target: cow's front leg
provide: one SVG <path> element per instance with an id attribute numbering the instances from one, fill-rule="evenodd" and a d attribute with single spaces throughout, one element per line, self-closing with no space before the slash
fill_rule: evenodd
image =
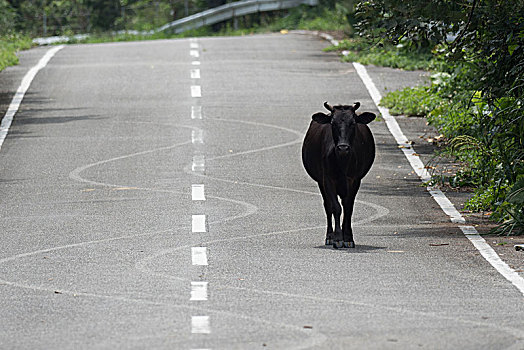
<path id="1" fill-rule="evenodd" d="M 330 199 L 326 192 L 324 188 L 320 183 L 319 185 L 320 191 L 322 195 L 324 208 L 325 210 L 327 221 L 327 228 L 326 232 L 325 245 L 332 245 L 333 243 L 333 228 L 332 219 L 333 213 Z"/>
<path id="2" fill-rule="evenodd" d="M 352 227 L 351 223 L 354 206 L 355 198 L 357 193 L 360 186 L 361 181 L 359 180 L 351 181 L 353 180 L 348 180 L 348 191 L 347 195 L 343 200 L 344 219 L 343 224 L 343 235 L 344 247 L 349 248 L 355 248 L 355 243 L 353 238 Z"/>
<path id="3" fill-rule="evenodd" d="M 323 194 L 325 206 L 329 208 L 334 220 L 334 227 L 332 233 L 332 239 L 331 243 L 334 248 L 343 248 L 343 234 L 340 217 L 342 212 L 342 208 L 338 200 L 336 189 L 336 183 L 333 181 L 326 181 L 323 190 Z M 328 215 L 328 233 L 331 226 L 331 217 L 332 216 Z M 328 234 L 326 237 L 326 245 L 328 242 Z M 329 211 L 326 209 L 326 213 Z"/>

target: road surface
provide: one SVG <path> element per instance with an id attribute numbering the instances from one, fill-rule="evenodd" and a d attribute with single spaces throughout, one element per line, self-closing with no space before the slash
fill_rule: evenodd
<path id="1" fill-rule="evenodd" d="M 34 77 L 0 152 L 0 311 L 0 349 L 516 349 L 524 349 L 524 306 L 522 294 L 487 262 L 427 194 L 382 120 L 371 123 L 377 147 L 377 158 L 358 195 L 353 221 L 356 249 L 335 250 L 324 246 L 325 218 L 318 188 L 304 171 L 300 159 L 301 141 L 313 114 L 323 110 L 323 101 L 335 104 L 361 103 L 361 110 L 379 113 L 352 65 L 341 63 L 336 55 L 320 51 L 327 43 L 309 35 L 268 35 L 66 46 Z M 403 85 L 403 76 L 372 68 L 370 75 L 379 84 Z M 24 54 L 29 67 L 48 50 L 40 47 Z M 14 85 L 24 66 L 3 72 L 2 78 Z"/>

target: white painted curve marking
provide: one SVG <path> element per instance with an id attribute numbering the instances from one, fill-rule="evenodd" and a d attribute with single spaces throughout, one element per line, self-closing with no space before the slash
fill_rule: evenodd
<path id="1" fill-rule="evenodd" d="M 192 187 L 192 200 L 195 201 L 204 201 L 206 200 L 205 195 L 205 188 L 204 184 L 193 184 Z"/>
<path id="2" fill-rule="evenodd" d="M 276 326 L 303 334 L 308 336 L 304 344 L 298 345 L 291 349 L 310 349 L 311 347 L 318 346 L 326 341 L 327 337 L 323 334 L 317 331 L 305 330 L 302 325 L 291 325 L 287 323 L 281 323 L 267 320 L 247 315 L 240 314 L 229 311 L 191 306 L 185 302 L 180 304 L 176 303 L 168 303 L 160 301 L 155 301 L 139 298 L 134 298 L 112 295 L 98 294 L 72 290 L 60 289 L 60 293 L 73 297 L 82 297 L 121 302 L 126 302 L 132 304 L 159 306 L 166 308 L 171 308 L 181 310 L 196 311 L 216 314 L 235 318 L 239 318 L 251 322 L 256 322 L 275 327 Z M 53 293 L 58 289 L 43 287 L 39 285 L 32 285 L 21 283 L 6 281 L 0 279 L 0 282 L 10 286 L 36 291 L 49 293 Z"/>
<path id="3" fill-rule="evenodd" d="M 0 150 L 8 133 L 14 117 L 18 110 L 27 91 L 38 72 L 45 67 L 53 56 L 65 46 L 61 45 L 52 48 L 48 50 L 35 66 L 32 67 L 25 75 L 12 100 L 0 125 Z"/>
<path id="4" fill-rule="evenodd" d="M 192 281 L 191 284 L 191 295 L 190 300 L 193 301 L 204 301 L 208 300 L 208 282 L 202 281 Z"/>
<path id="5" fill-rule="evenodd" d="M 206 232 L 206 215 L 192 215 L 192 232 L 195 233 L 202 233 Z"/>
<path id="6" fill-rule="evenodd" d="M 388 128 L 399 145 L 403 146 L 402 150 L 412 167 L 423 182 L 429 181 L 431 177 L 420 158 L 414 151 L 401 129 L 395 118 L 390 114 L 388 109 L 380 106 L 381 95 L 372 80 L 364 66 L 355 62 L 353 64 L 359 76 L 363 82 L 377 107 L 385 120 Z M 482 238 L 474 227 L 470 226 L 459 226 L 465 235 L 487 261 L 504 277 L 509 281 L 524 295 L 524 278 L 502 260 L 489 244 Z M 458 211 L 441 190 L 433 187 L 427 187 L 428 191 L 441 208 L 450 218 L 451 222 L 462 224 L 466 222 L 463 216 Z"/>
<path id="7" fill-rule="evenodd" d="M 207 248 L 205 247 L 191 247 L 192 261 L 192 265 L 201 266 L 206 266 L 208 265 L 207 252 Z"/>
<path id="8" fill-rule="evenodd" d="M 524 338 L 524 331 L 520 328 L 503 326 L 496 324 L 445 316 L 441 314 L 407 309 L 399 307 L 361 302 L 344 299 L 326 299 L 325 296 L 315 296 L 292 293 L 231 286 L 230 284 L 215 284 L 216 287 L 235 290 L 239 290 L 270 295 L 311 300 L 323 303 L 330 302 L 334 305 L 339 304 L 347 304 L 366 308 L 382 310 L 399 314 L 407 314 L 433 318 L 441 320 L 447 320 L 454 321 L 470 325 L 474 325 L 503 331 L 517 338 Z M 242 240 L 258 239 L 262 237 L 286 234 L 303 234 L 304 231 L 311 230 L 324 229 L 326 225 L 322 225 L 281 231 L 276 231 L 239 237 L 232 237 L 207 241 L 203 243 L 207 245 Z M 181 281 L 188 281 L 184 278 L 164 273 L 151 271 L 145 265 L 161 256 L 174 253 L 174 252 L 186 249 L 188 245 L 168 249 L 145 258 L 136 263 L 135 267 L 139 270 L 149 275 L 156 275 L 163 278 Z"/>

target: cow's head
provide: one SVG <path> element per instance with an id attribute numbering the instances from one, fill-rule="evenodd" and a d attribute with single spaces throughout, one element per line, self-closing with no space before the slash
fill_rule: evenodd
<path id="1" fill-rule="evenodd" d="M 356 123 L 367 124 L 376 118 L 375 114 L 369 112 L 365 112 L 361 114 L 357 114 L 356 111 L 359 107 L 361 103 L 357 102 L 352 106 L 344 105 L 330 106 L 326 101 L 324 105 L 327 110 L 330 111 L 330 114 L 321 113 L 317 113 L 312 116 L 312 119 L 318 123 L 324 124 L 331 123 L 333 139 L 335 146 L 335 150 L 340 156 L 349 153 L 353 144 L 353 141 L 356 130 Z"/>

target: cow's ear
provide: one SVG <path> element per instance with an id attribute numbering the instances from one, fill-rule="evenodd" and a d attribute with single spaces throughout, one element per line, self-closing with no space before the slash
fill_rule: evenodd
<path id="1" fill-rule="evenodd" d="M 330 123 L 331 121 L 331 116 L 320 112 L 313 115 L 312 118 L 315 122 L 322 124 Z"/>
<path id="2" fill-rule="evenodd" d="M 370 112 L 364 112 L 363 114 L 357 115 L 356 120 L 357 123 L 366 124 L 370 123 L 372 121 L 376 118 L 376 115 Z"/>

